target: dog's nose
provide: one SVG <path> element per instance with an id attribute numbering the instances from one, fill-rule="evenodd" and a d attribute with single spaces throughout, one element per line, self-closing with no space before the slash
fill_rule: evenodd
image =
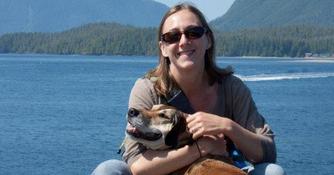
<path id="1" fill-rule="evenodd" d="M 134 117 L 138 116 L 139 112 L 138 110 L 134 108 L 130 108 L 128 111 L 128 116 L 130 117 Z"/>

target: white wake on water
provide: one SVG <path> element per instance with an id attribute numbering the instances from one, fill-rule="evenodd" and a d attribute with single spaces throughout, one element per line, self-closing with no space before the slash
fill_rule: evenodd
<path id="1" fill-rule="evenodd" d="M 269 81 L 286 80 L 301 79 L 320 78 L 334 77 L 334 72 L 316 73 L 309 72 L 307 73 L 291 73 L 273 74 L 262 74 L 245 76 L 241 75 L 235 75 L 240 78 L 244 81 Z"/>

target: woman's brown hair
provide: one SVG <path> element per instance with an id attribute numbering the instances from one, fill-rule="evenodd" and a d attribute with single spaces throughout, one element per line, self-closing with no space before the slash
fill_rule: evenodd
<path id="1" fill-rule="evenodd" d="M 206 30 L 206 34 L 211 42 L 211 47 L 206 50 L 205 57 L 205 69 L 209 77 L 209 84 L 212 85 L 215 81 L 219 81 L 222 75 L 225 71 L 222 69 L 218 68 L 215 62 L 215 39 L 213 33 L 208 24 L 203 14 L 195 7 L 186 3 L 182 3 L 170 8 L 163 17 L 160 24 L 158 31 L 158 45 L 161 40 L 162 29 L 165 22 L 168 17 L 182 10 L 188 10 L 197 16 L 202 25 Z M 174 79 L 169 70 L 170 61 L 168 57 L 164 57 L 160 49 L 159 50 L 159 63 L 157 67 L 146 74 L 149 78 L 153 77 L 157 78 L 155 85 L 155 89 L 157 90 L 158 94 L 167 97 L 169 92 L 178 87 L 178 86 Z"/>

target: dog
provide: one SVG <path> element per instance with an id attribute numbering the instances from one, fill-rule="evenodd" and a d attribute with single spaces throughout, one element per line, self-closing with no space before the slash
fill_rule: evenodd
<path id="1" fill-rule="evenodd" d="M 171 106 L 162 104 L 158 105 L 154 105 L 150 110 L 139 110 L 131 107 L 128 111 L 128 125 L 125 133 L 132 139 L 144 145 L 149 149 L 156 150 L 163 150 L 171 148 L 178 148 L 188 144 L 193 144 L 194 142 L 191 134 L 187 131 L 186 122 L 186 118 L 188 114 L 182 112 Z M 233 165 L 232 159 L 226 157 L 209 155 L 199 159 L 190 165 L 179 170 L 174 174 L 195 175 L 246 175 L 246 173 Z"/>

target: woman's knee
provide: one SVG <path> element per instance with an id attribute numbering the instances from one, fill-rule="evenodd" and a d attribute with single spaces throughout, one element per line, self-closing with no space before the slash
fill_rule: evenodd
<path id="1" fill-rule="evenodd" d="M 286 175 L 285 171 L 284 170 L 281 166 L 273 163 L 263 163 L 255 165 L 254 170 L 249 174 L 254 175 Z"/>
<path id="2" fill-rule="evenodd" d="M 101 163 L 96 167 L 92 174 L 93 175 L 131 175 L 130 171 L 127 164 L 124 161 L 112 159 L 113 160 L 108 160 Z"/>

